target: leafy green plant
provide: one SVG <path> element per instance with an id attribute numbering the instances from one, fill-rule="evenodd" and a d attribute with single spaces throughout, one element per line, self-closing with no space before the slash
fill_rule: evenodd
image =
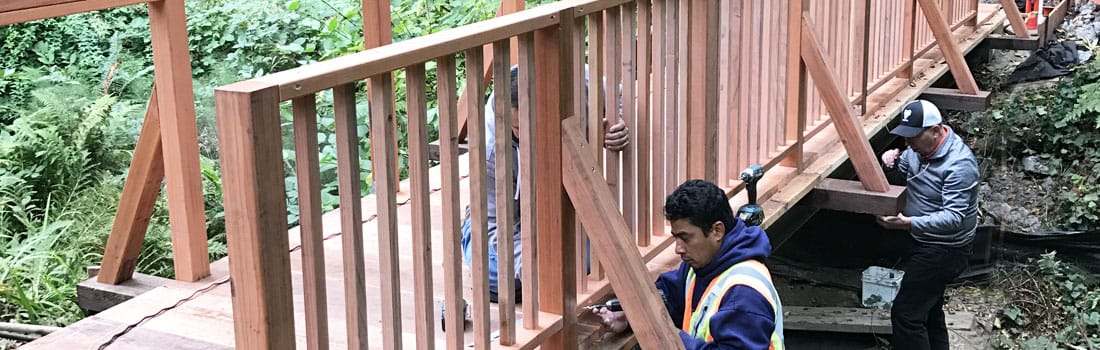
<path id="1" fill-rule="evenodd" d="M 1002 285 L 994 286 L 1004 290 L 1010 299 L 1008 304 L 995 319 L 994 324 L 997 333 L 994 339 L 994 348 L 1004 349 L 1094 348 L 1100 345 L 1100 311 L 1097 307 L 1100 302 L 1100 286 L 1076 266 L 1058 259 L 1054 251 L 1042 255 L 1040 259 L 1029 261 L 1028 268 L 1020 269 L 1013 275 L 998 279 Z"/>

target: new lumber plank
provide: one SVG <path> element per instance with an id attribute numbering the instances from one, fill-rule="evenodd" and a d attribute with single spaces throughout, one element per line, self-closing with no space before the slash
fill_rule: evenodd
<path id="1" fill-rule="evenodd" d="M 384 73 L 370 78 L 370 109 L 372 144 L 372 174 L 374 179 L 378 213 L 377 217 L 378 231 L 380 274 L 382 300 L 383 348 L 390 350 L 403 349 L 400 300 L 401 296 L 399 272 L 401 265 L 399 260 L 398 229 L 396 206 L 396 194 L 398 190 L 398 181 L 395 118 L 393 101 L 394 91 L 392 73 Z M 350 136 L 355 135 L 356 124 L 351 124 L 350 128 L 353 132 Z M 354 147 L 358 147 L 358 138 L 352 138 Z"/>
<path id="2" fill-rule="evenodd" d="M 979 89 L 961 51 L 952 34 L 952 31 L 938 5 L 932 0 L 917 0 L 922 10 L 934 36 L 935 40 L 944 56 L 958 86 L 959 90 L 966 94 L 977 94 Z"/>
<path id="3" fill-rule="evenodd" d="M 687 135 L 691 135 L 687 142 L 688 177 L 705 179 L 709 181 L 717 181 L 717 140 L 718 136 L 717 121 L 717 58 L 718 42 L 717 38 L 718 12 L 718 0 L 687 1 L 690 10 L 683 17 L 688 23 L 687 35 L 689 44 L 687 60 L 687 97 L 689 101 L 687 119 Z"/>
<path id="4" fill-rule="evenodd" d="M 147 107 L 146 113 L 116 214 L 103 256 L 101 267 L 97 279 L 100 283 L 111 284 L 118 284 L 130 279 L 133 275 L 140 252 L 164 177 L 164 164 L 156 86 L 154 85 Z"/>
<path id="5" fill-rule="evenodd" d="M 329 346 L 327 295 L 325 285 L 325 257 L 324 252 L 320 170 L 316 104 L 316 97 L 311 95 L 293 100 L 293 125 L 299 206 L 302 261 L 305 321 L 307 331 L 306 338 L 310 349 L 326 350 Z"/>
<path id="6" fill-rule="evenodd" d="M 440 170 L 442 201 L 443 260 L 444 290 L 444 300 L 447 305 L 458 305 L 462 297 L 462 275 L 461 226 L 462 215 L 460 207 L 459 166 L 458 156 L 457 91 L 456 63 L 453 55 L 446 55 L 437 59 L 437 90 L 439 114 L 440 162 Z M 443 315 L 446 329 L 462 329 L 464 316 L 461 307 L 449 307 Z M 446 348 L 452 350 L 464 348 L 463 332 L 446 332 Z"/>
<path id="7" fill-rule="evenodd" d="M 866 189 L 881 192 L 887 191 L 889 187 L 882 169 L 879 167 L 877 158 L 873 153 L 866 135 L 858 128 L 851 103 L 841 92 L 821 50 L 820 42 L 808 14 L 804 12 L 801 34 L 802 58 L 829 111 L 830 118 L 844 141 L 844 145 L 850 156 L 861 182 Z"/>
<path id="8" fill-rule="evenodd" d="M 277 86 L 245 82 L 216 89 L 215 95 L 225 197 L 227 242 L 230 255 L 235 259 L 230 268 L 234 290 L 232 306 L 234 317 L 235 344 L 237 348 L 292 349 L 294 345 L 294 316 L 290 275 L 289 243 L 287 235 L 286 206 Z"/>
<path id="9" fill-rule="evenodd" d="M 415 321 L 416 345 L 417 349 L 435 349 L 433 284 L 431 237 L 431 212 L 429 174 L 427 149 L 428 127 L 426 123 L 427 115 L 427 104 L 425 67 L 422 62 L 411 66 L 407 69 L 406 77 L 410 188 L 411 193 L 414 277 Z"/>
<path id="10" fill-rule="evenodd" d="M 498 226 L 497 245 L 498 298 L 500 345 L 511 345 L 515 343 L 516 329 L 515 296 L 511 291 L 515 290 L 514 273 L 514 254 L 510 254 L 514 249 L 514 236 L 511 229 L 514 225 L 514 215 L 516 211 L 514 199 L 515 191 L 512 174 L 514 174 L 512 138 L 513 134 L 511 97 L 510 64 L 508 60 L 496 59 L 492 64 L 494 79 L 494 99 L 493 104 L 495 111 L 495 155 L 499 161 L 495 162 L 496 217 Z M 505 57 L 509 55 L 510 47 L 509 39 L 493 43 L 493 49 L 495 57 Z"/>
<path id="11" fill-rule="evenodd" d="M 905 186 L 897 186 L 891 185 L 887 192 L 876 192 L 866 190 L 856 181 L 825 178 L 818 183 L 813 192 L 813 203 L 817 208 L 835 210 L 853 213 L 881 215 L 895 215 L 903 210 L 906 190 Z"/>
<path id="12" fill-rule="evenodd" d="M 571 276 L 577 269 L 574 245 L 576 238 L 571 205 L 566 203 L 561 172 L 555 169 L 562 169 L 561 140 L 561 120 L 572 112 L 572 76 L 568 73 L 572 65 L 567 58 L 571 56 L 572 45 L 561 38 L 571 38 L 574 30 L 579 30 L 573 21 L 563 21 L 559 26 L 537 30 L 534 34 L 535 58 L 535 71 L 534 84 L 541 97 L 540 102 L 535 107 L 535 142 L 539 152 L 534 160 L 536 167 L 535 182 L 539 184 L 535 191 L 537 219 L 534 225 L 540 234 L 537 237 L 540 254 L 538 256 L 539 281 L 538 294 L 540 311 L 563 315 L 563 325 L 562 330 L 548 338 L 541 346 L 547 349 L 564 349 L 576 345 L 576 280 Z M 566 8 L 555 15 L 562 18 L 575 18 L 574 9 Z"/>
<path id="13" fill-rule="evenodd" d="M 632 239 L 627 226 L 609 189 L 605 186 L 596 166 L 595 159 L 583 148 L 592 146 L 585 141 L 577 118 L 570 118 L 562 123 L 562 147 L 568 161 L 564 161 L 562 171 L 563 182 L 573 204 L 577 209 L 578 217 L 585 226 L 592 228 L 597 227 L 606 229 L 591 230 L 590 238 L 593 242 L 593 249 L 602 251 L 600 256 L 609 272 L 608 279 L 621 300 L 628 319 L 644 347 L 658 349 L 684 349 L 677 332 L 657 294 L 656 288 Z"/>
<path id="14" fill-rule="evenodd" d="M 170 224 L 172 228 L 173 259 L 176 278 L 185 281 L 195 281 L 210 275 L 203 193 L 200 175 L 197 129 L 185 11 L 183 0 L 164 0 L 149 4 L 149 14 L 158 111 L 161 121 L 161 133 Z"/>
<path id="15" fill-rule="evenodd" d="M 944 110 L 964 111 L 971 112 L 983 111 L 991 106 L 990 91 L 980 91 L 976 94 L 962 94 L 958 90 L 952 89 L 938 88 L 930 87 L 923 92 L 919 98 L 927 100 L 935 104 L 939 109 Z"/>
<path id="16" fill-rule="evenodd" d="M 652 232 L 657 226 L 653 224 L 651 216 L 655 216 L 655 207 L 651 207 L 651 172 L 656 172 L 651 170 L 650 155 L 657 152 L 651 147 L 652 130 L 659 130 L 651 127 L 652 114 L 650 110 L 651 86 L 652 37 L 651 33 L 652 11 L 652 3 L 648 0 L 638 1 L 637 14 L 637 67 L 635 71 L 638 86 L 637 105 L 637 126 L 634 131 L 635 139 L 638 174 L 637 183 L 637 197 L 638 213 L 637 244 L 642 247 L 650 245 Z"/>
<path id="17" fill-rule="evenodd" d="M 471 264 L 473 291 L 471 313 L 473 317 L 473 335 L 475 347 L 482 349 L 490 346 L 488 269 L 487 212 L 487 188 L 485 131 L 483 127 L 469 128 L 468 138 L 470 150 L 469 164 L 470 174 L 470 200 L 469 204 L 470 216 L 471 254 L 473 258 Z M 476 96 L 483 88 L 484 82 L 482 78 L 482 51 L 480 47 L 466 50 L 466 80 L 465 94 Z M 484 106 L 479 103 L 472 103 L 467 106 L 468 123 L 475 126 L 484 126 Z"/>
<path id="18" fill-rule="evenodd" d="M 522 263 L 523 268 L 522 275 L 522 312 L 526 315 L 539 314 L 539 264 L 538 233 L 539 228 L 536 224 L 538 205 L 536 198 L 536 173 L 539 169 L 536 162 L 538 151 L 536 127 L 536 93 L 534 81 L 535 73 L 535 47 L 533 34 L 524 34 L 519 37 L 519 54 L 518 85 L 520 132 L 520 168 L 519 173 L 520 201 Z M 532 330 L 539 327 L 539 318 L 525 317 L 523 321 L 525 330 Z"/>
<path id="19" fill-rule="evenodd" d="M 362 207 L 360 181 L 359 148 L 358 143 L 355 89 L 354 83 L 337 86 L 333 90 L 333 102 L 336 133 L 337 162 L 340 219 L 344 280 L 345 285 L 344 292 L 345 303 L 347 344 L 349 348 L 363 348 L 369 346 L 367 318 L 363 228 L 362 227 Z"/>
<path id="20" fill-rule="evenodd" d="M 74 14 L 108 9 L 144 3 L 152 3 L 164 0 L 15 0 L 0 4 L 0 26 L 37 20 L 65 16 Z"/>

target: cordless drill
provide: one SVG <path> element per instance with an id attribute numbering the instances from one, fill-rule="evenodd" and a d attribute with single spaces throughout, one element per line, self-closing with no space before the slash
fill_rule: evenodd
<path id="1" fill-rule="evenodd" d="M 758 226 L 763 223 L 765 217 L 763 208 L 757 204 L 757 182 L 761 179 L 764 174 L 764 168 L 759 165 L 751 165 L 741 172 L 739 179 L 745 183 L 748 194 L 748 203 L 740 207 L 736 216 L 744 221 L 747 226 Z"/>

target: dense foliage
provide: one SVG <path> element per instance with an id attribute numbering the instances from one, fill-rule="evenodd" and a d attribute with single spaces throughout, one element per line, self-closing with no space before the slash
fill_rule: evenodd
<path id="1" fill-rule="evenodd" d="M 1007 305 L 994 322 L 994 327 L 997 332 L 994 337 L 994 347 L 1000 349 L 1053 349 L 1057 348 L 1092 349 L 1100 346 L 1100 312 L 1100 286 L 1083 271 L 1071 264 L 1060 260 L 1052 252 L 1043 255 L 1040 259 L 1030 261 L 1027 267 L 1012 270 L 997 280 L 997 289 L 1004 291 L 1009 300 Z"/>

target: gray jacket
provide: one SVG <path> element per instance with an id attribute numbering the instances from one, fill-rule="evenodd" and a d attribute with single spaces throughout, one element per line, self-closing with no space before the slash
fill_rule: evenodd
<path id="1" fill-rule="evenodd" d="M 918 153 L 908 148 L 902 153 L 897 162 L 897 168 L 906 181 L 907 191 L 907 203 L 903 213 L 912 219 L 911 235 L 918 242 L 958 247 L 970 244 L 974 239 L 977 223 L 979 171 L 977 161 L 972 151 L 953 130 L 948 129 L 947 141 L 928 159 L 922 159 Z"/>

